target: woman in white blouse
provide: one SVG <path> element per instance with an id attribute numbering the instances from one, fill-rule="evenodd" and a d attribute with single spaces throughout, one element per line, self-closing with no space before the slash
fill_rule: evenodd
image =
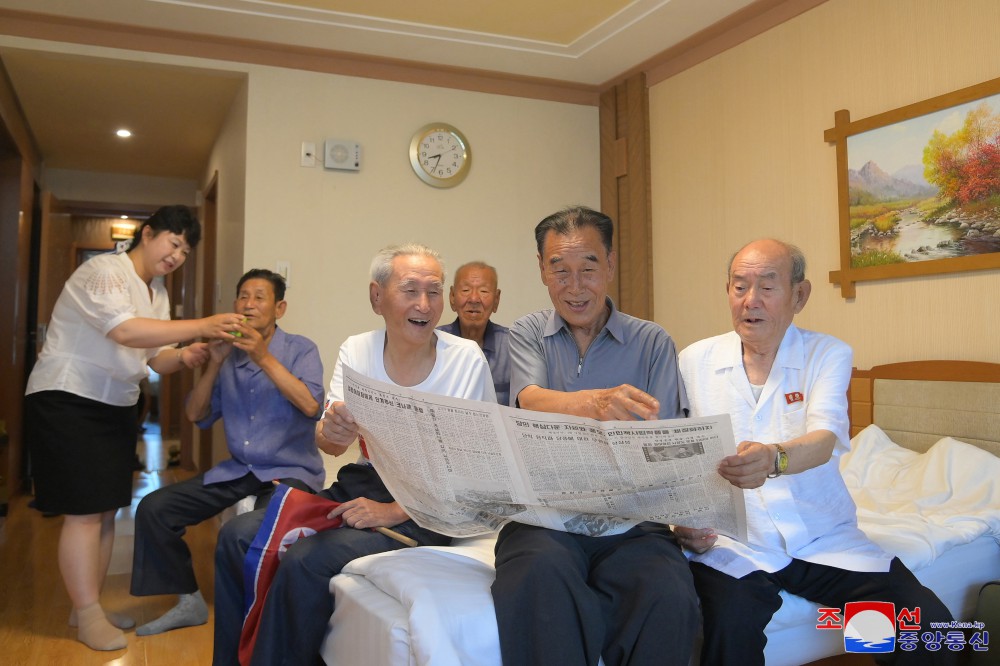
<path id="1" fill-rule="evenodd" d="M 200 341 L 178 349 L 172 345 L 197 338 L 230 339 L 241 317 L 231 312 L 194 320 L 170 320 L 169 302 L 161 277 L 179 268 L 200 239 L 200 222 L 186 206 L 161 207 L 138 230 L 126 253 L 98 255 L 80 266 L 68 280 L 54 308 L 45 343 L 29 379 L 26 394 L 27 437 L 31 450 L 37 509 L 65 515 L 58 550 L 59 568 L 73 605 L 69 625 L 78 627 L 78 639 L 95 650 L 123 649 L 128 644 L 121 630 L 135 625 L 130 618 L 112 613 L 105 615 L 98 596 L 110 563 L 116 509 L 131 504 L 134 452 L 137 434 L 136 411 L 140 381 L 147 376 L 147 365 L 162 375 L 198 366 L 208 358 L 207 344 Z"/>

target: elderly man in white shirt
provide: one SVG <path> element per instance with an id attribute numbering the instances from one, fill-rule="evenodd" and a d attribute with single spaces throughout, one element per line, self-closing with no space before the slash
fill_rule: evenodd
<path id="1" fill-rule="evenodd" d="M 812 285 L 805 278 L 805 259 L 800 249 L 775 239 L 752 241 L 732 256 L 726 288 L 735 331 L 695 343 L 680 353 L 680 366 L 693 416 L 730 413 L 738 446 L 736 455 L 722 459 L 718 474 L 744 491 L 749 535 L 746 544 L 706 529 L 674 528 L 679 540 L 689 552 L 704 619 L 703 664 L 764 664 L 765 627 L 781 604 L 781 589 L 829 607 L 843 608 L 848 601 L 892 601 L 897 611 L 920 609 L 919 623 L 951 621 L 949 611 L 898 559 L 883 551 L 858 528 L 855 506 L 840 475 L 837 459 L 850 447 L 846 394 L 853 360 L 850 346 L 830 336 L 797 328 L 791 322 L 808 301 Z M 932 652 L 918 649 L 881 654 L 885 663 L 954 664 L 956 655 L 947 650 Z"/>

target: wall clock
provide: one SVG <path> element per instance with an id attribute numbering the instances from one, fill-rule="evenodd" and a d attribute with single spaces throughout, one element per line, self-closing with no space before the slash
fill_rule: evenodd
<path id="1" fill-rule="evenodd" d="M 436 122 L 420 128 L 412 137 L 409 150 L 410 161 L 416 175 L 427 184 L 440 188 L 450 188 L 460 183 L 467 177 L 471 164 L 471 148 L 467 139 L 458 129 L 446 123 Z"/>

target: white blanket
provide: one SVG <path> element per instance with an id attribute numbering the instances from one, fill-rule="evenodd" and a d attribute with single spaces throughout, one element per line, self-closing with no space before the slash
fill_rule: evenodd
<path id="1" fill-rule="evenodd" d="M 912 570 L 926 566 L 947 550 L 988 533 L 1000 542 L 1000 458 L 976 447 L 951 438 L 943 438 L 922 454 L 898 446 L 877 426 L 871 425 L 852 439 L 852 448 L 840 461 L 841 472 L 858 507 L 859 525 L 868 535 L 888 552 L 898 556 Z"/>

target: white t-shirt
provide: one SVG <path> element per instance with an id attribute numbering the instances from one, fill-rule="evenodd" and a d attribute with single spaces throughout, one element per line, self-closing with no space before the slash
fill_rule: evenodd
<path id="1" fill-rule="evenodd" d="M 485 357 L 477 343 L 439 330 L 434 332 L 437 338 L 435 364 L 427 378 L 410 389 L 458 398 L 495 402 L 496 398 L 492 377 Z M 326 399 L 327 404 L 344 400 L 343 378 L 345 365 L 367 377 L 391 384 L 396 384 L 387 374 L 384 364 L 385 328 L 349 337 L 342 345 Z"/>
<path id="2" fill-rule="evenodd" d="M 694 343 L 679 354 L 679 361 L 693 417 L 730 413 L 736 442 L 781 443 L 819 429 L 831 430 L 839 439 L 830 460 L 812 469 L 767 480 L 761 488 L 745 490 L 749 543 L 741 543 L 721 535 L 711 550 L 691 558 L 737 578 L 756 570 L 774 572 L 788 565 L 792 558 L 854 571 L 887 571 L 891 559 L 857 527 L 856 507 L 839 472 L 839 456 L 850 447 L 846 394 L 851 372 L 852 354 L 850 347 L 836 338 L 789 325 L 759 399 L 755 399 L 742 360 L 742 343 L 735 331 Z"/>
<path id="3" fill-rule="evenodd" d="M 139 383 L 147 374 L 147 362 L 164 348 L 130 348 L 114 342 L 107 333 L 126 320 L 136 317 L 169 320 L 170 314 L 167 293 L 160 279 L 154 280 L 150 289 L 137 274 L 130 258 L 124 253 L 99 255 L 83 263 L 67 281 L 55 305 L 43 348 L 29 378 L 26 394 L 47 390 L 59 390 L 113 405 L 123 406 L 134 405 L 139 398 Z"/>

